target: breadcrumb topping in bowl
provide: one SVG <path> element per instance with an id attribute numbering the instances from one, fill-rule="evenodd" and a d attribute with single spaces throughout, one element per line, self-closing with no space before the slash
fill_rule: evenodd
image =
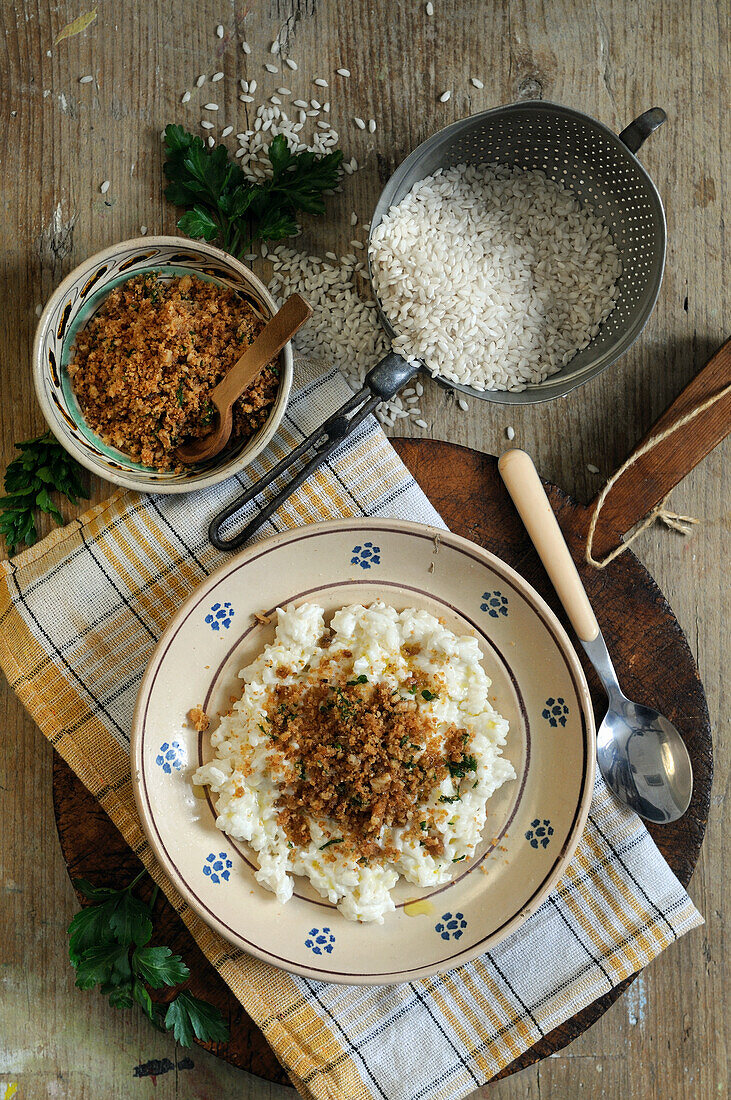
<path id="1" fill-rule="evenodd" d="M 97 400 L 89 387 L 96 386 L 100 392 L 108 377 L 99 371 L 100 362 L 95 362 L 77 397 L 68 367 L 73 363 L 75 342 L 115 291 L 143 277 L 164 284 L 178 285 L 183 277 L 216 289 L 208 294 L 228 293 L 245 308 L 248 304 L 260 322 L 271 318 L 278 307 L 262 282 L 240 261 L 209 244 L 177 237 L 143 237 L 114 245 L 82 262 L 56 289 L 43 310 L 36 333 L 33 356 L 36 393 L 47 423 L 59 441 L 82 465 L 107 481 L 143 492 L 182 493 L 216 484 L 245 469 L 270 442 L 284 415 L 292 383 L 293 361 L 291 345 L 286 345 L 275 361 L 278 379 L 269 378 L 265 388 L 243 407 L 238 422 L 239 435 L 215 458 L 192 467 L 166 467 L 167 435 L 173 440 L 180 423 L 176 410 L 196 412 L 225 356 L 218 354 L 205 383 L 199 369 L 184 371 L 175 350 L 158 339 L 158 352 L 172 351 L 175 385 L 167 385 L 164 418 L 155 426 L 163 438 L 134 439 L 140 423 L 133 408 L 114 440 L 111 424 L 89 424 L 83 403 Z M 129 367 L 136 366 L 133 398 L 144 406 L 136 412 L 152 414 L 156 398 L 143 390 L 155 381 L 155 370 L 135 344 Z M 126 348 L 110 350 L 109 383 L 115 362 L 118 375 L 124 378 Z M 160 362 L 157 381 L 165 394 L 164 363 Z M 109 399 L 110 409 L 123 400 L 118 393 Z M 231 366 L 243 349 L 230 351 Z M 137 458 L 122 448 L 120 444 L 137 449 Z M 143 460 L 151 458 L 160 465 L 145 465 Z"/>
<path id="2" fill-rule="evenodd" d="M 161 470 L 183 471 L 186 466 L 175 459 L 175 447 L 205 436 L 211 430 L 215 409 L 208 395 L 263 329 L 265 323 L 250 303 L 229 289 L 188 274 L 165 279 L 154 271 L 133 277 L 114 288 L 85 326 L 77 332 L 67 371 L 88 425 L 105 441 L 144 465 Z M 279 383 L 279 370 L 275 361 L 265 367 L 253 385 L 233 404 L 233 439 L 248 439 L 262 426 L 275 399 Z"/>

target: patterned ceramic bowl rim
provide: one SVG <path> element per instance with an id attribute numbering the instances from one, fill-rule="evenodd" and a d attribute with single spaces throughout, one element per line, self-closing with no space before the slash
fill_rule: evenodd
<path id="1" fill-rule="evenodd" d="M 85 425 L 69 389 L 62 360 L 70 345 L 69 334 L 73 334 L 74 322 L 90 303 L 118 282 L 144 270 L 169 267 L 178 274 L 187 269 L 246 290 L 265 315 L 271 316 L 278 307 L 265 285 L 240 260 L 206 243 L 173 236 L 149 236 L 123 241 L 96 253 L 77 266 L 54 291 L 41 314 L 34 341 L 33 370 L 36 393 L 46 421 L 61 445 L 78 461 L 96 475 L 123 487 L 144 492 L 185 493 L 222 482 L 248 466 L 270 442 L 285 412 L 293 377 L 293 357 L 290 343 L 280 353 L 280 389 L 268 420 L 247 444 L 230 447 L 222 455 L 189 474 L 174 474 L 145 469 L 114 449 L 105 446 Z M 140 263 L 130 258 L 136 253 L 143 259 Z M 155 263 L 156 249 L 161 261 Z"/>

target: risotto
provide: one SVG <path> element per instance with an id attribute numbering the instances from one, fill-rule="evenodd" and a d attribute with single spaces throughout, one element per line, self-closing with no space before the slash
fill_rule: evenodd
<path id="1" fill-rule="evenodd" d="M 473 856 L 485 824 L 488 798 L 506 781 L 516 778 L 512 765 L 501 754 L 509 726 L 488 701 L 489 682 L 475 637 L 458 637 L 425 610 L 397 610 L 379 601 L 368 608 L 358 605 L 341 608 L 326 628 L 323 608 L 311 602 L 279 610 L 275 639 L 240 675 L 245 684 L 243 694 L 210 737 L 214 758 L 197 770 L 192 782 L 209 786 L 215 797 L 218 829 L 249 843 L 258 854 L 257 880 L 285 903 L 293 894 L 294 876 L 302 875 L 349 919 L 380 922 L 395 905 L 391 893 L 400 876 L 422 889 L 448 882 L 462 862 Z"/>

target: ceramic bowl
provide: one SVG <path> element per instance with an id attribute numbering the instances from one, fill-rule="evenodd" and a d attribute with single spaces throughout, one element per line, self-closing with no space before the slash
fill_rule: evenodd
<path id="1" fill-rule="evenodd" d="M 278 307 L 262 282 L 237 259 L 210 245 L 177 237 L 158 236 L 128 240 L 99 252 L 75 268 L 52 294 L 41 315 L 36 334 L 33 355 L 34 382 L 38 399 L 50 429 L 68 452 L 91 472 L 122 487 L 148 492 L 181 493 L 210 486 L 231 477 L 252 462 L 269 443 L 283 417 L 292 382 L 293 358 L 289 343 L 279 355 L 280 389 L 266 423 L 247 441 L 233 442 L 219 455 L 184 472 L 159 471 L 135 462 L 122 452 L 104 443 L 87 425 L 72 390 L 66 369 L 75 335 L 100 306 L 109 292 L 122 282 L 145 271 L 161 272 L 163 276 L 189 273 L 232 289 L 244 296 L 265 319 L 271 317 Z"/>
<path id="2" fill-rule="evenodd" d="M 292 972 L 333 983 L 395 984 L 450 969 L 491 948 L 532 914 L 559 880 L 581 836 L 591 801 L 595 762 L 593 713 L 582 669 L 565 631 L 541 597 L 511 568 L 475 544 L 444 531 L 403 521 L 347 519 L 318 524 L 270 538 L 231 558 L 190 596 L 167 628 L 150 661 L 139 692 L 132 733 L 132 774 L 141 821 L 159 862 L 179 893 L 209 925 L 242 950 Z M 226 712 L 243 687 L 237 675 L 274 637 L 275 624 L 258 624 L 253 614 L 306 600 L 318 602 L 330 613 L 349 602 L 370 603 L 379 598 L 399 609 L 416 606 L 443 618 L 450 629 L 478 637 L 496 708 L 510 721 L 510 732 L 504 754 L 514 764 L 517 780 L 504 784 L 489 801 L 487 823 L 474 858 L 460 866 L 451 882 L 425 891 L 401 880 L 393 892 L 397 907 L 381 925 L 352 923 L 302 879 L 296 878 L 294 896 L 284 905 L 255 881 L 256 857 L 251 848 L 219 831 L 210 794 L 190 782 L 194 769 L 211 758 L 210 731 L 198 735 L 185 720 L 189 709 L 202 704 L 210 716 Z"/>

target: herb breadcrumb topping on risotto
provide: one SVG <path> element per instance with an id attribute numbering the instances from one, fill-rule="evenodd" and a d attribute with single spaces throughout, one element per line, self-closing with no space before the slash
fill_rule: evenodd
<path id="1" fill-rule="evenodd" d="M 391 893 L 400 877 L 425 889 L 449 881 L 460 864 L 475 853 L 486 819 L 487 800 L 506 781 L 516 778 L 512 764 L 501 755 L 509 725 L 488 701 L 489 684 L 476 637 L 458 637 L 426 610 L 396 610 L 379 601 L 368 607 L 353 605 L 338 610 L 327 627 L 323 608 L 312 602 L 277 610 L 276 639 L 239 675 L 245 682 L 243 694 L 210 737 L 214 757 L 194 773 L 193 784 L 209 786 L 216 799 L 217 827 L 233 838 L 247 841 L 259 855 L 256 879 L 284 904 L 293 894 L 294 876 L 302 875 L 348 919 L 380 922 L 395 906 Z"/>

